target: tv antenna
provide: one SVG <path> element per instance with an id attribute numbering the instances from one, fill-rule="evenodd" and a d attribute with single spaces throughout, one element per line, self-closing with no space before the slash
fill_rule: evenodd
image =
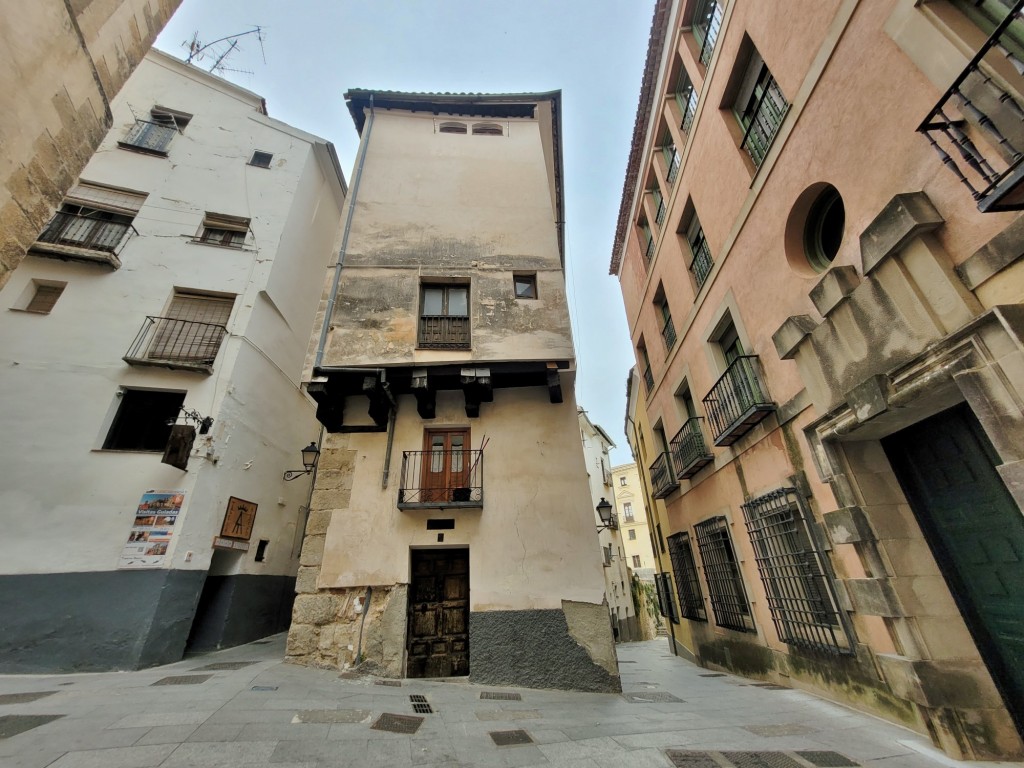
<path id="1" fill-rule="evenodd" d="M 259 42 L 264 64 L 266 64 L 265 51 L 263 47 L 264 31 L 260 26 L 254 25 L 252 29 L 220 38 L 207 43 L 200 42 L 198 30 L 193 35 L 193 39 L 182 42 L 182 46 L 190 51 L 185 63 L 195 63 L 212 57 L 213 62 L 208 71 L 212 73 L 239 72 L 253 75 L 250 70 L 233 69 L 225 66 L 224 62 L 230 54 L 240 49 L 238 42 L 240 38 L 254 34 Z"/>

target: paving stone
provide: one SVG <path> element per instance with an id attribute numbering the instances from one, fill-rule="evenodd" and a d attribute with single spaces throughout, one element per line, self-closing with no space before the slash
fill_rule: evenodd
<path id="1" fill-rule="evenodd" d="M 176 745 L 166 745 L 134 746 L 94 750 L 68 752 L 51 764 L 50 768 L 144 768 L 160 765 L 164 759 L 176 749 Z"/>
<path id="2" fill-rule="evenodd" d="M 372 711 L 363 709 L 339 709 L 337 710 L 307 710 L 299 711 L 291 721 L 295 723 L 361 723 L 369 720 Z"/>
<path id="3" fill-rule="evenodd" d="M 155 713 L 151 712 L 128 715 L 115 722 L 110 728 L 150 727 L 184 725 L 197 725 L 206 721 L 213 712 L 207 711 L 194 711 L 192 712 L 163 712 Z"/>
<path id="4" fill-rule="evenodd" d="M 760 736 L 771 737 L 782 736 L 803 735 L 816 732 L 818 729 L 809 727 L 798 723 L 786 723 L 774 725 L 753 725 L 741 726 L 746 730 Z"/>
<path id="5" fill-rule="evenodd" d="M 160 768 L 195 768 L 200 765 L 204 768 L 246 768 L 255 764 L 268 762 L 278 743 L 273 741 L 261 742 L 193 743 L 184 743 L 178 746 L 162 764 Z"/>
<path id="6" fill-rule="evenodd" d="M 542 716 L 539 710 L 527 710 L 499 710 L 477 711 L 475 714 L 477 719 L 481 721 L 512 721 L 532 719 L 540 719 Z"/>
<path id="7" fill-rule="evenodd" d="M 0 716 L 0 739 L 6 739 L 41 726 L 65 716 L 63 715 L 41 715 L 8 715 Z"/>
<path id="8" fill-rule="evenodd" d="M 0 705 L 6 705 L 28 703 L 53 695 L 57 691 L 42 691 L 40 692 L 30 692 L 18 693 L 0 694 Z"/>
<path id="9" fill-rule="evenodd" d="M 151 728 L 148 732 L 135 742 L 134 745 L 139 746 L 165 744 L 178 744 L 186 741 L 191 734 L 198 728 L 198 725 L 169 725 L 167 726 L 159 726 Z"/>
<path id="10" fill-rule="evenodd" d="M 193 742 L 226 742 L 235 740 L 239 733 L 243 729 L 243 724 L 202 724 L 189 737 L 186 741 Z"/>

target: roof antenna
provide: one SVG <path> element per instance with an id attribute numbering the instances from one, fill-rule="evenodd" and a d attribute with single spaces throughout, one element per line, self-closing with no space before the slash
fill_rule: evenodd
<path id="1" fill-rule="evenodd" d="M 182 47 L 187 48 L 189 52 L 186 63 L 192 64 L 202 61 L 207 58 L 214 58 L 213 62 L 208 71 L 212 73 L 239 72 L 253 75 L 251 71 L 247 70 L 233 69 L 225 66 L 225 59 L 236 50 L 240 50 L 238 40 L 243 37 L 255 34 L 259 42 L 264 63 L 266 63 L 264 44 L 264 30 L 258 25 L 254 25 L 251 30 L 226 36 L 205 44 L 201 42 L 198 36 L 198 31 L 194 32 L 192 39 L 183 42 Z"/>

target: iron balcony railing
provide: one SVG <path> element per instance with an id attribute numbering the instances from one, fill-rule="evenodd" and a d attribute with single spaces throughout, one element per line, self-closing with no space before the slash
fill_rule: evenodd
<path id="1" fill-rule="evenodd" d="M 650 466 L 650 475 L 652 487 L 652 496 L 658 500 L 666 497 L 679 487 L 672 468 L 670 454 L 663 451 Z"/>
<path id="2" fill-rule="evenodd" d="M 705 67 L 709 65 L 721 27 L 723 14 L 721 4 L 716 0 L 704 0 L 699 3 L 694 15 L 693 26 L 693 32 L 700 46 L 699 55 L 699 60 Z"/>
<path id="3" fill-rule="evenodd" d="M 678 176 L 681 164 L 681 156 L 674 145 L 668 145 L 664 150 L 667 167 L 667 180 L 670 185 L 674 184 Z"/>
<path id="4" fill-rule="evenodd" d="M 449 349 L 470 347 L 470 325 L 468 316 L 424 315 L 420 317 L 418 345 L 422 348 Z"/>
<path id="5" fill-rule="evenodd" d="M 136 124 L 131 128 L 123 140 L 119 142 L 120 145 L 163 155 L 167 154 L 169 144 L 177 132 L 175 127 L 144 120 L 136 120 Z"/>
<path id="6" fill-rule="evenodd" d="M 663 225 L 667 211 L 667 207 L 663 198 L 659 198 L 658 201 L 655 217 L 655 221 L 659 226 Z"/>
<path id="7" fill-rule="evenodd" d="M 680 129 L 685 133 L 689 134 L 696 111 L 699 99 L 699 96 L 693 84 L 687 81 L 682 90 L 676 92 L 675 96 L 682 115 L 682 119 L 680 125 Z"/>
<path id="8" fill-rule="evenodd" d="M 754 355 L 739 356 L 730 364 L 703 401 L 716 446 L 727 446 L 735 442 L 775 409 L 764 386 L 758 357 Z"/>
<path id="9" fill-rule="evenodd" d="M 130 223 L 112 221 L 85 215 L 62 212 L 57 212 L 37 239 L 38 243 L 57 245 L 115 254 L 130 233 L 136 232 Z"/>
<path id="10" fill-rule="evenodd" d="M 676 476 L 681 480 L 691 478 L 704 467 L 713 462 L 714 456 L 707 447 L 700 425 L 702 417 L 690 417 L 670 442 L 670 451 Z"/>
<path id="11" fill-rule="evenodd" d="M 695 248 L 691 243 L 691 250 L 693 257 L 690 266 L 691 271 L 693 272 L 697 287 L 699 291 L 714 266 L 714 262 L 707 244 L 702 236 Z"/>
<path id="12" fill-rule="evenodd" d="M 655 241 L 653 236 L 649 236 L 646 242 L 644 254 L 646 262 L 649 264 L 653 257 L 655 248 Z"/>
<path id="13" fill-rule="evenodd" d="M 403 451 L 401 477 L 398 495 L 398 509 L 478 508 L 483 507 L 483 450 L 455 449 L 449 450 Z"/>
<path id="14" fill-rule="evenodd" d="M 162 317 L 147 316 L 141 328 L 123 359 L 130 364 L 192 369 L 210 372 L 219 349 L 227 331 L 224 325 Z"/>
<path id="15" fill-rule="evenodd" d="M 661 330 L 661 333 L 667 350 L 671 350 L 674 346 L 676 341 L 676 332 L 670 315 L 665 320 Z"/>
<path id="16" fill-rule="evenodd" d="M 1008 8 L 1006 16 L 917 128 L 926 138 L 948 168 L 967 188 L 982 212 L 1024 210 L 1024 62 L 1004 42 L 1009 36 L 1010 25 L 1024 19 L 1024 0 L 1018 0 Z M 991 145 L 988 152 L 982 152 L 972 137 L 982 136 Z M 959 155 L 959 163 L 952 155 Z"/>
<path id="17" fill-rule="evenodd" d="M 745 129 L 741 144 L 741 148 L 747 151 L 756 168 L 762 163 L 788 110 L 788 104 L 773 76 L 768 73 L 761 93 L 751 113 L 745 115 Z"/>
<path id="18" fill-rule="evenodd" d="M 654 385 L 653 373 L 649 364 L 644 368 L 643 377 L 648 396 L 653 391 Z"/>

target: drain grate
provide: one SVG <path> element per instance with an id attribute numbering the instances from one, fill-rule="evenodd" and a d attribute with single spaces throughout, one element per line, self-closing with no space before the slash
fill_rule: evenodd
<path id="1" fill-rule="evenodd" d="M 419 714 L 432 714 L 434 711 L 424 695 L 410 695 L 409 698 L 415 712 Z"/>
<path id="2" fill-rule="evenodd" d="M 191 671 L 210 671 L 233 670 L 238 670 L 256 663 L 255 661 L 237 661 L 233 662 L 218 662 L 212 663 L 196 668 Z"/>
<path id="3" fill-rule="evenodd" d="M 251 690 L 258 692 L 269 692 L 278 690 L 278 686 L 272 686 L 259 685 L 255 686 L 252 686 Z"/>
<path id="4" fill-rule="evenodd" d="M 371 729 L 403 734 L 415 734 L 425 718 L 412 716 L 389 713 L 384 713 L 372 724 Z"/>
<path id="5" fill-rule="evenodd" d="M 832 751 L 796 751 L 796 754 L 805 760 L 820 768 L 840 768 L 855 767 L 859 765 L 840 753 Z"/>
<path id="6" fill-rule="evenodd" d="M 800 763 L 782 752 L 742 752 L 721 752 L 736 768 L 801 768 Z"/>
<path id="7" fill-rule="evenodd" d="M 741 726 L 746 730 L 757 735 L 767 737 L 803 735 L 816 732 L 817 729 L 797 723 L 783 724 L 761 725 Z"/>
<path id="8" fill-rule="evenodd" d="M 720 764 L 714 760 L 705 752 L 701 752 L 678 750 L 666 750 L 665 753 L 672 764 L 678 768 L 721 768 Z"/>
<path id="9" fill-rule="evenodd" d="M 698 675 L 703 678 L 712 678 L 723 677 L 727 676 L 723 673 L 707 673 Z"/>
<path id="10" fill-rule="evenodd" d="M 785 686 L 775 684 L 771 683 L 752 683 L 751 686 L 760 688 L 766 690 L 792 690 Z"/>
<path id="11" fill-rule="evenodd" d="M 669 693 L 654 691 L 645 691 L 641 692 L 625 692 L 620 695 L 629 703 L 663 703 L 676 702 L 681 703 L 684 701 Z"/>
<path id="12" fill-rule="evenodd" d="M 376 680 L 374 684 L 379 686 L 398 687 L 402 687 L 402 682 L 398 680 Z"/>
<path id="13" fill-rule="evenodd" d="M 57 715 L 12 715 L 0 716 L 0 740 L 6 739 L 64 717 L 61 713 Z"/>
<path id="14" fill-rule="evenodd" d="M 495 691 L 485 691 L 480 693 L 480 700 L 498 700 L 521 701 L 522 697 L 520 693 L 494 692 Z"/>
<path id="15" fill-rule="evenodd" d="M 7 694 L 0 695 L 0 705 L 27 703 L 35 701 L 48 696 L 53 695 L 57 691 L 46 691 L 42 692 L 31 692 Z"/>
<path id="16" fill-rule="evenodd" d="M 178 676 L 173 676 L 165 677 L 151 684 L 152 686 L 173 685 L 191 685 L 200 684 L 211 678 L 213 675 L 182 675 Z"/>
<path id="17" fill-rule="evenodd" d="M 534 742 L 525 730 L 519 729 L 515 730 L 488 732 L 496 746 L 513 746 L 530 744 Z"/>

